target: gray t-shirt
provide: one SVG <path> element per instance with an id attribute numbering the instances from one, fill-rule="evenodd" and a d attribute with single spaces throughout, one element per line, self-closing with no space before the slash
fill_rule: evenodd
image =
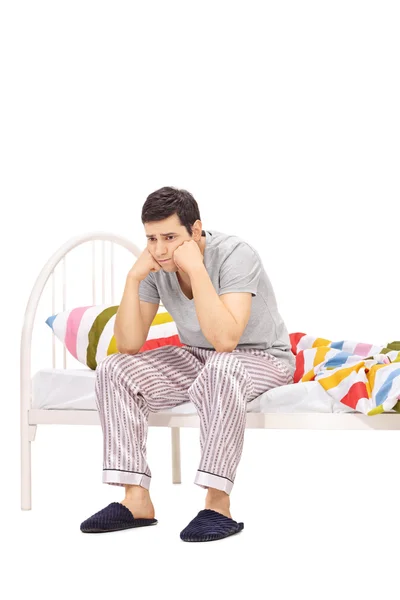
<path id="1" fill-rule="evenodd" d="M 250 318 L 237 346 L 238 349 L 253 348 L 266 350 L 288 366 L 292 376 L 295 370 L 295 357 L 291 350 L 290 338 L 286 326 L 278 311 L 275 294 L 259 255 L 252 246 L 237 236 L 226 234 L 213 230 L 207 230 L 203 260 L 207 272 L 218 295 L 233 292 L 252 292 L 252 305 Z M 202 333 L 195 309 L 195 301 L 187 298 L 181 288 L 175 272 L 169 273 L 160 269 L 158 272 L 151 272 L 139 285 L 139 296 L 141 300 L 152 303 L 161 302 L 174 319 L 181 342 L 186 345 L 214 349 Z"/>

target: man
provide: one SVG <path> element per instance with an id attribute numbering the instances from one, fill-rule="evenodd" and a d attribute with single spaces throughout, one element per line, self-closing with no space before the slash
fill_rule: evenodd
<path id="1" fill-rule="evenodd" d="M 188 191 L 165 187 L 149 195 L 142 209 L 142 219 L 147 239 L 147 246 L 128 273 L 124 292 L 116 317 L 114 331 L 119 353 L 111 355 L 98 364 L 96 375 L 96 400 L 104 436 L 103 483 L 125 487 L 125 498 L 120 502 L 114 502 L 80 524 L 83 532 L 109 531 L 156 524 L 154 507 L 149 494 L 151 474 L 146 458 L 147 422 L 149 413 L 192 401 L 200 417 L 201 460 L 195 479 L 196 484 L 207 490 L 205 506 L 180 534 L 183 541 L 208 541 L 229 536 L 243 530 L 243 524 L 233 520 L 230 511 L 230 496 L 243 447 L 247 403 L 273 387 L 292 383 L 295 369 L 295 358 L 291 351 L 289 335 L 277 308 L 275 295 L 258 253 L 239 237 L 210 230 L 203 231 L 198 204 Z M 140 353 L 161 300 L 174 320 L 183 346 L 167 346 Z"/>

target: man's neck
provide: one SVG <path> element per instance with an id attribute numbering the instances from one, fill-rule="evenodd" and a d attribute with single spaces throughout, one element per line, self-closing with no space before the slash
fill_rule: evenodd
<path id="1" fill-rule="evenodd" d="M 204 255 L 204 252 L 206 244 L 206 236 L 202 236 L 200 237 L 200 241 L 199 243 L 200 249 L 203 255 Z"/>
<path id="2" fill-rule="evenodd" d="M 190 278 L 187 274 L 182 271 L 178 270 L 177 273 L 176 272 L 179 282 L 185 284 L 190 287 Z"/>

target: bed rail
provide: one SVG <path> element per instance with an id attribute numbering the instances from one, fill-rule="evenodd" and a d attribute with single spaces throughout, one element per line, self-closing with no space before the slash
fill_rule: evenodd
<path id="1" fill-rule="evenodd" d="M 21 376 L 26 375 L 30 377 L 32 335 L 37 308 L 44 289 L 49 278 L 52 277 L 52 314 L 56 313 L 55 298 L 55 270 L 59 263 L 62 262 L 63 306 L 62 310 L 66 310 L 66 256 L 73 249 L 87 242 L 92 242 L 92 302 L 96 305 L 96 264 L 95 241 L 102 241 L 102 250 L 101 254 L 102 266 L 102 303 L 105 303 L 105 265 L 106 243 L 110 243 L 110 273 L 111 303 L 115 302 L 114 295 L 114 272 L 113 245 L 117 244 L 125 248 L 137 257 L 140 255 L 141 251 L 136 245 L 125 238 L 111 233 L 103 232 L 95 232 L 75 236 L 65 243 L 55 252 L 44 266 L 36 280 L 26 307 L 21 339 Z M 52 338 L 53 348 L 53 368 L 55 368 L 55 338 L 53 334 Z M 66 348 L 63 347 L 63 365 L 66 369 Z M 26 383 L 24 379 L 21 384 Z"/>
<path id="2" fill-rule="evenodd" d="M 52 277 L 52 302 L 53 314 L 55 314 L 55 276 L 54 272 L 58 264 L 62 261 L 63 297 L 63 310 L 66 310 L 66 256 L 73 249 L 87 242 L 91 242 L 93 246 L 92 253 L 92 286 L 93 304 L 96 304 L 96 241 L 102 241 L 102 302 L 105 302 L 105 257 L 106 243 L 110 243 L 110 268 L 111 302 L 114 303 L 114 265 L 113 254 L 114 244 L 120 245 L 130 251 L 134 256 L 139 257 L 141 251 L 136 245 L 126 238 L 107 232 L 95 232 L 78 235 L 73 237 L 63 244 L 50 258 L 42 269 L 35 282 L 26 307 L 21 336 L 20 355 L 20 404 L 21 426 L 21 457 L 22 491 L 22 508 L 31 509 L 31 447 L 30 442 L 35 438 L 36 425 L 29 425 L 29 411 L 31 407 L 31 349 L 33 329 L 38 306 L 44 289 L 49 278 Z M 53 336 L 53 368 L 55 368 L 55 336 Z M 64 346 L 63 365 L 66 369 L 66 350 Z"/>

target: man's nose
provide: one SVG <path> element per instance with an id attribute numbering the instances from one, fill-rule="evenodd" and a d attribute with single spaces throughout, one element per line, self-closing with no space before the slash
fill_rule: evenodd
<path id="1" fill-rule="evenodd" d="M 165 244 L 162 242 L 160 242 L 156 244 L 156 255 L 160 257 L 164 256 L 165 254 Z"/>

